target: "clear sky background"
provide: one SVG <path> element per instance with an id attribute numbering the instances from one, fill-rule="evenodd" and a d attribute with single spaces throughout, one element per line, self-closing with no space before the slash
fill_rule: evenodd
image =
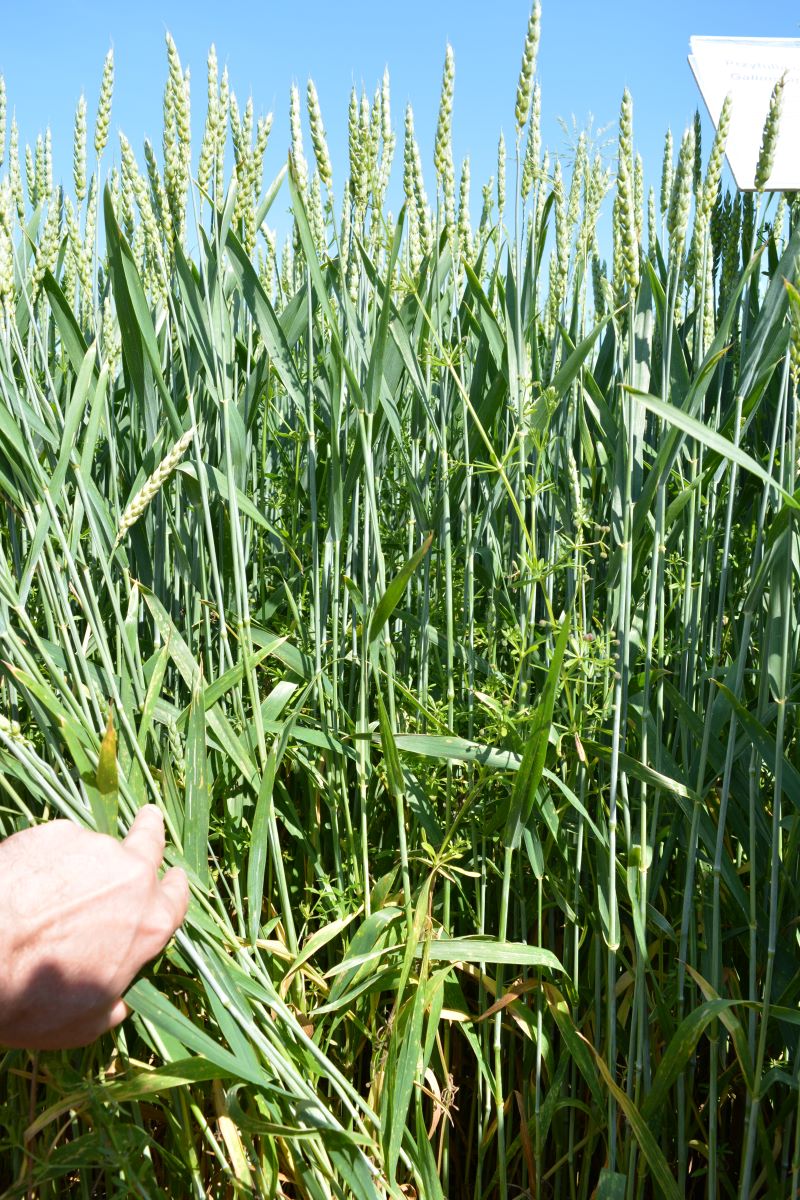
<path id="1" fill-rule="evenodd" d="M 429 195 L 434 191 L 432 151 L 445 46 L 449 40 L 455 52 L 454 151 L 457 167 L 465 153 L 471 157 L 473 218 L 480 212 L 480 186 L 496 169 L 497 140 L 501 129 L 511 145 L 516 84 L 530 4 L 525 0 L 411 0 L 395 4 L 357 0 L 323 3 L 318 0 L 240 0 L 236 3 L 145 0 L 121 3 L 0 0 L 3 12 L 0 69 L 6 80 L 9 107 L 16 110 L 23 145 L 49 124 L 53 132 L 55 175 L 70 182 L 73 116 L 81 90 L 87 95 L 90 141 L 104 56 L 114 46 L 116 73 L 110 152 L 117 156 L 116 130 L 125 131 L 143 164 L 141 148 L 145 135 L 160 149 L 162 92 L 166 75 L 165 30 L 174 35 L 182 61 L 192 71 L 192 121 L 198 148 L 205 110 L 206 54 L 213 41 L 241 105 L 252 92 L 256 114 L 273 111 L 275 119 L 265 165 L 265 181 L 271 179 L 285 160 L 288 143 L 288 93 L 293 80 L 303 91 L 309 74 L 315 79 L 328 133 L 339 197 L 347 166 L 347 104 L 352 85 L 373 91 L 387 64 L 391 73 L 393 121 L 399 139 L 390 202 L 401 203 L 403 111 L 412 102 Z M 607 155 L 612 156 L 620 98 L 626 85 L 634 97 L 634 140 L 644 159 L 647 182 L 659 186 L 664 133 L 670 125 L 677 140 L 699 105 L 705 121 L 704 159 L 710 146 L 711 130 L 686 59 L 691 34 L 800 37 L 800 7 L 788 0 L 673 0 L 663 5 L 614 0 L 544 0 L 538 67 L 542 93 L 544 142 L 569 158 L 569 139 L 557 118 L 582 128 L 592 116 L 595 130 L 606 127 Z M 278 199 L 269 221 L 284 229 L 288 191 Z"/>

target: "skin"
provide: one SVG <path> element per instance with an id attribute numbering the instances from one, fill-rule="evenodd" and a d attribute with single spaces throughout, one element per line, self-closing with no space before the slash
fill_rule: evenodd
<path id="1" fill-rule="evenodd" d="M 0 1045 L 36 1050 L 65 1049 L 85 1045 L 118 1024 L 129 1014 L 121 995 L 144 964 L 160 953 L 186 916 L 189 894 L 186 874 L 175 867 L 159 878 L 165 843 L 163 817 L 154 805 L 142 807 L 124 841 L 82 829 L 69 821 L 57 820 L 16 833 L 0 844 Z"/>

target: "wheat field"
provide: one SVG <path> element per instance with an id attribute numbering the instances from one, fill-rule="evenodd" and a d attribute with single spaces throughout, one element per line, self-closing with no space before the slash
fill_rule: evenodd
<path id="1" fill-rule="evenodd" d="M 58 815 L 121 836 L 141 803 L 157 802 L 168 822 L 168 862 L 186 867 L 193 892 L 187 924 L 126 995 L 134 1016 L 85 1052 L 0 1052 L 0 1192 L 7 1197 L 561 1198 L 800 1196 L 799 897 L 797 391 L 800 375 L 799 208 L 766 188 L 780 117 L 780 86 L 766 119 L 755 194 L 724 188 L 725 107 L 713 146 L 702 148 L 699 119 L 653 164 L 636 154 L 632 98 L 623 93 L 617 146 L 604 156 L 586 130 L 566 162 L 542 146 L 538 4 L 525 31 L 510 137 L 473 213 L 468 159 L 456 168 L 451 130 L 456 62 L 446 49 L 433 167 L 422 164 L 410 106 L 398 124 L 387 79 L 348 102 L 349 164 L 334 174 L 316 88 L 290 93 L 291 146 L 270 139 L 271 119 L 237 98 L 210 52 L 204 138 L 191 146 L 188 74 L 168 36 L 163 145 L 110 140 L 114 56 L 106 59 L 94 127 L 82 98 L 76 111 L 73 179 L 54 182 L 49 133 L 25 149 L 0 97 L 0 834 Z M 274 201 L 291 206 L 292 228 L 282 248 L 269 222 Z M 402 209 L 389 213 L 390 180 L 402 176 Z"/>

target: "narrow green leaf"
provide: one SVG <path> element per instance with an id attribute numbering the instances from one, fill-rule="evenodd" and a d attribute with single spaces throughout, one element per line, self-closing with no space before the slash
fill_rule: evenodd
<path id="1" fill-rule="evenodd" d="M 105 226 L 112 283 L 122 337 L 123 355 L 134 380 L 135 386 L 144 401 L 145 395 L 145 363 L 149 364 L 174 436 L 177 441 L 184 431 L 171 394 L 163 379 L 160 356 L 152 319 L 146 296 L 133 254 L 116 220 L 110 190 L 106 184 L 104 199 Z"/>
<path id="2" fill-rule="evenodd" d="M 259 937 L 267 856 L 271 837 L 275 838 L 273 792 L 275 777 L 286 750 L 295 725 L 296 718 L 312 685 L 308 684 L 301 694 L 293 711 L 278 727 L 278 733 L 269 752 L 260 783 L 251 832 L 247 871 L 248 922 L 250 939 L 254 943 Z M 279 854 L 279 847 L 274 846 L 274 852 Z"/>
<path id="3" fill-rule="evenodd" d="M 246 303 L 257 323 L 265 345 L 283 385 L 294 403 L 299 414 L 305 412 L 305 396 L 299 374 L 281 326 L 274 309 L 262 286 L 246 252 L 233 232 L 229 230 L 226 240 L 228 257 Z"/>
<path id="4" fill-rule="evenodd" d="M 630 1125 L 641 1151 L 649 1166 L 654 1183 L 666 1200 L 681 1200 L 681 1194 L 667 1163 L 665 1157 L 647 1123 L 634 1103 L 614 1081 L 602 1056 L 593 1051 L 596 1063 L 605 1083 Z"/>
<path id="5" fill-rule="evenodd" d="M 694 1010 L 680 1023 L 661 1059 L 650 1090 L 641 1107 L 642 1118 L 656 1129 L 667 1104 L 670 1089 L 689 1062 L 701 1036 L 709 1024 L 721 1015 L 724 1011 L 736 1005 L 737 1001 L 719 999 L 707 1001 Z"/>
<path id="6" fill-rule="evenodd" d="M 375 641 L 403 595 L 409 580 L 430 549 L 434 535 L 430 533 L 423 543 L 390 582 L 374 609 L 369 628 L 368 639 L 370 644 Z"/>
<path id="7" fill-rule="evenodd" d="M 794 508 L 800 508 L 798 500 L 790 493 L 754 459 L 739 447 L 684 411 L 664 402 L 657 397 L 639 392 L 632 388 L 627 388 L 631 395 L 642 405 L 666 422 L 692 437 L 711 450 L 739 466 L 773 488 L 780 494 L 786 504 Z"/>
<path id="8" fill-rule="evenodd" d="M 563 968 L 557 957 L 550 950 L 518 942 L 502 941 L 486 936 L 466 936 L 455 938 L 437 938 L 431 942 L 429 956 L 432 961 L 484 963 L 543 967 L 560 973 Z"/>
<path id="9" fill-rule="evenodd" d="M 203 886 L 208 887 L 208 843 L 210 812 L 210 799 L 206 745 L 206 726 L 201 679 L 198 674 L 193 692 L 188 721 L 186 752 L 186 798 L 183 837 L 184 854 L 186 862 Z"/>
<path id="10" fill-rule="evenodd" d="M 272 1091 L 273 1085 L 265 1071 L 253 1068 L 251 1062 L 240 1060 L 228 1050 L 218 1044 L 203 1030 L 196 1025 L 157 990 L 153 983 L 145 979 L 139 979 L 125 994 L 125 1000 L 132 1010 L 178 1040 L 180 1044 L 200 1055 L 223 1072 L 237 1078 L 248 1080 L 257 1086 Z"/>
<path id="11" fill-rule="evenodd" d="M 546 1001 L 550 1012 L 566 1045 L 571 1057 L 584 1079 L 598 1108 L 602 1108 L 604 1100 L 599 1078 L 589 1046 L 574 1023 L 567 1002 L 555 986 L 545 982 L 543 988 Z"/>
<path id="12" fill-rule="evenodd" d="M 570 630 L 570 618 L 568 612 L 563 618 L 546 679 L 539 701 L 532 717 L 521 764 L 514 780 L 504 838 L 506 845 L 515 848 L 519 847 L 523 829 L 527 824 L 534 806 L 536 795 L 544 768 L 551 729 L 556 692 L 561 670 L 561 666 Z"/>
<path id="13" fill-rule="evenodd" d="M 382 696 L 377 694 L 380 735 L 390 793 L 396 798 L 402 798 L 405 790 L 402 770 L 393 734 Z"/>
<path id="14" fill-rule="evenodd" d="M 66 299 L 60 286 L 50 270 L 44 270 L 43 286 L 46 293 L 60 334 L 63 347 L 66 351 L 74 371 L 79 372 L 86 356 L 88 348 L 72 309 Z"/>
<path id="15" fill-rule="evenodd" d="M 96 778 L 96 787 L 100 797 L 100 804 L 95 814 L 98 824 L 98 831 L 114 836 L 117 828 L 118 794 L 117 739 L 113 717 L 113 707 L 109 707 L 106 731 L 100 745 Z"/>
<path id="16" fill-rule="evenodd" d="M 220 1079 L 235 1077 L 234 1073 L 202 1057 L 192 1057 L 172 1062 L 160 1067 L 136 1070 L 131 1077 L 115 1081 L 110 1081 L 67 1094 L 43 1111 L 25 1131 L 26 1138 L 30 1139 L 36 1136 L 50 1124 L 70 1112 L 80 1114 L 97 1102 L 116 1105 L 158 1097 L 164 1092 L 178 1087 Z"/>
<path id="17" fill-rule="evenodd" d="M 569 351 L 568 357 L 553 378 L 550 385 L 558 399 L 565 395 L 577 376 L 599 335 L 611 319 L 611 313 L 598 322 L 587 336 L 575 347 L 562 329 L 562 335 Z"/>
<path id="18" fill-rule="evenodd" d="M 605 1168 L 601 1169 L 597 1188 L 594 1194 L 594 1200 L 625 1200 L 627 1180 L 625 1175 Z"/>

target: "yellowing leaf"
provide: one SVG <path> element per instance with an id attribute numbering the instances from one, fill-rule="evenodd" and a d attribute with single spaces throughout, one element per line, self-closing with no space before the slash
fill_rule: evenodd
<path id="1" fill-rule="evenodd" d="M 113 707 L 110 707 L 106 730 L 100 746 L 96 779 L 97 787 L 103 797 L 117 792 L 118 788 L 117 748 L 117 737 L 113 721 Z"/>

